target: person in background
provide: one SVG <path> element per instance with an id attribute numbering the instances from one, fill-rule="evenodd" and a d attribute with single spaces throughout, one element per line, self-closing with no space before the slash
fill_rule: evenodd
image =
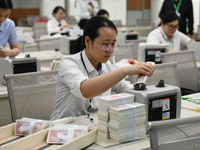
<path id="1" fill-rule="evenodd" d="M 179 31 L 187 35 L 191 38 L 192 38 L 193 32 L 194 21 L 193 14 L 193 9 L 192 0 L 164 0 L 161 10 L 159 14 L 160 18 L 165 12 L 173 10 L 180 18 Z M 187 30 L 188 28 L 188 32 Z"/>
<path id="2" fill-rule="evenodd" d="M 11 0 L 0 0 L 0 44 L 1 48 L 0 49 L 0 57 L 6 58 L 8 56 L 14 56 L 18 55 L 20 51 L 18 42 L 19 43 L 17 35 L 15 28 L 15 24 L 14 23 L 9 17 L 13 8 L 13 5 Z M 7 43 L 9 43 L 10 48 L 5 48 Z"/>
<path id="3" fill-rule="evenodd" d="M 79 46 L 80 52 L 73 55 L 67 55 L 62 58 L 58 72 L 58 80 L 56 90 L 56 95 L 55 110 L 51 116 L 51 120 L 55 120 L 61 118 L 72 116 L 76 116 L 85 115 L 89 112 L 96 112 L 98 107 L 93 107 L 95 97 L 105 95 L 110 95 L 111 91 L 118 93 L 125 92 L 126 90 L 133 89 L 133 85 L 123 79 L 128 75 L 133 75 L 144 74 L 150 76 L 153 74 L 154 68 L 151 64 L 143 62 L 138 63 L 134 65 L 126 66 L 119 69 L 114 70 L 109 60 L 109 59 L 114 51 L 117 50 L 118 46 L 116 38 L 117 34 L 117 30 L 113 23 L 108 19 L 104 17 L 99 16 L 95 16 L 90 19 L 85 26 L 83 35 L 78 38 L 79 42 L 78 44 Z"/>
<path id="4" fill-rule="evenodd" d="M 107 10 L 103 9 L 100 9 L 97 13 L 96 15 L 99 16 L 103 16 L 107 18 L 109 18 L 109 14 Z"/>
<path id="5" fill-rule="evenodd" d="M 149 33 L 147 37 L 147 43 L 153 43 L 157 44 L 162 43 L 169 44 L 170 46 L 170 51 L 180 51 L 181 47 L 182 46 L 186 46 L 189 42 L 193 42 L 196 40 L 192 39 L 181 32 L 177 30 L 179 26 L 179 18 L 175 12 L 173 11 L 169 11 L 167 12 L 161 16 L 161 26 L 160 26 Z"/>
<path id="6" fill-rule="evenodd" d="M 88 20 L 92 17 L 95 16 L 99 9 L 99 5 L 98 0 L 76 0 L 75 5 L 77 11 L 78 19 L 79 19 L 78 24 L 81 29 L 83 29 Z"/>
<path id="7" fill-rule="evenodd" d="M 47 30 L 49 35 L 53 35 L 59 33 L 64 33 L 64 31 L 63 30 L 68 27 L 69 27 L 69 23 L 68 25 L 65 19 L 64 21 L 65 12 L 64 8 L 60 6 L 56 6 L 53 10 L 52 14 L 54 17 L 54 18 L 48 21 L 47 24 Z"/>

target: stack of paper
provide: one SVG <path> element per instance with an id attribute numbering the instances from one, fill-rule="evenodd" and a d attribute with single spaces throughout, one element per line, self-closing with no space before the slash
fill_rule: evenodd
<path id="1" fill-rule="evenodd" d="M 88 128 L 88 126 L 72 125 L 62 124 L 58 124 L 54 126 L 55 127 L 50 128 L 48 134 L 46 142 L 48 143 L 55 144 L 63 144 L 73 140 L 74 139 L 86 133 L 88 133 L 89 126 Z"/>
<path id="2" fill-rule="evenodd" d="M 126 104 L 114 107 L 110 107 L 109 111 L 110 113 L 109 130 L 110 138 L 114 139 L 121 143 L 122 142 L 132 141 L 135 140 L 139 139 L 146 138 L 146 129 L 145 125 L 146 119 L 145 105 L 140 103 L 134 102 L 135 103 Z"/>
<path id="3" fill-rule="evenodd" d="M 108 127 L 109 117 L 109 107 L 122 105 L 125 104 L 129 103 L 133 103 L 134 99 L 134 95 L 126 93 L 120 93 L 122 94 L 117 94 L 106 96 L 105 96 L 99 98 L 98 115 L 98 136 L 104 139 L 108 139 L 109 137 Z"/>

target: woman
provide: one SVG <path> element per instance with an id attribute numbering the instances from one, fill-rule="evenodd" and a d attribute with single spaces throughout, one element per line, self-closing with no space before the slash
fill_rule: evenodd
<path id="1" fill-rule="evenodd" d="M 19 50 L 18 39 L 15 28 L 15 26 L 14 22 L 10 19 L 9 18 L 10 15 L 13 7 L 12 1 L 10 0 L 1 0 L 0 3 L 0 47 L 1 45 L 0 52 L 0 57 L 6 58 L 8 56 L 15 56 L 19 54 Z M 8 41 L 10 48 L 5 48 L 5 47 Z"/>
<path id="2" fill-rule="evenodd" d="M 161 26 L 150 32 L 147 38 L 147 43 L 158 43 L 156 44 L 162 43 L 169 44 L 170 46 L 170 51 L 180 51 L 181 47 L 182 46 L 186 46 L 189 42 L 193 42 L 195 41 L 184 34 L 177 30 L 179 26 L 179 18 L 175 12 L 173 11 L 168 11 L 162 16 L 161 17 Z"/>
<path id="3" fill-rule="evenodd" d="M 133 85 L 128 82 L 126 82 L 123 78 L 129 75 L 145 74 L 146 75 L 151 76 L 155 68 L 151 64 L 145 63 L 139 63 L 135 65 L 123 67 L 114 71 L 111 64 L 108 60 L 112 54 L 114 50 L 118 49 L 118 44 L 116 43 L 117 29 L 111 21 L 104 17 L 97 16 L 90 19 L 84 29 L 83 36 L 79 37 L 79 47 L 82 51 L 73 55 L 68 55 L 64 57 L 61 61 L 58 73 L 58 79 L 56 95 L 56 103 L 54 112 L 51 116 L 51 120 L 53 120 L 65 117 L 85 115 L 89 111 L 94 109 L 91 104 L 95 97 L 102 95 L 110 95 L 112 91 L 118 93 L 128 90 L 133 88 Z"/>
<path id="4" fill-rule="evenodd" d="M 54 17 L 54 18 L 48 21 L 47 24 L 47 30 L 49 35 L 53 35 L 59 33 L 63 33 L 64 28 L 69 27 L 69 23 L 68 25 L 67 22 L 64 20 L 65 12 L 64 8 L 60 6 L 56 6 L 58 7 L 55 7 L 52 13 L 52 14 Z"/>

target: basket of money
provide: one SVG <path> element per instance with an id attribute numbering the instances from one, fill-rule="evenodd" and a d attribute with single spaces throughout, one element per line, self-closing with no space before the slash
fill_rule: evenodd
<path id="1" fill-rule="evenodd" d="M 58 149 L 56 150 L 65 149 L 81 149 L 88 146 L 96 141 L 97 133 L 97 128 L 93 128 L 88 126 L 89 125 L 81 125 L 81 121 L 76 125 L 74 124 L 77 122 L 71 124 L 57 123 L 54 125 L 48 128 L 39 131 L 27 136 L 20 138 L 21 136 L 18 135 L 19 140 L 11 141 L 1 146 L 0 147 L 1 150 L 15 149 L 15 150 L 36 149 L 49 149 L 47 150 L 54 149 L 52 150 Z M 20 129 L 18 124 L 18 129 L 14 129 L 16 125 L 15 124 L 11 124 L 9 128 L 13 130 L 13 132 L 18 132 L 18 130 L 26 130 L 26 132 L 25 131 L 23 132 L 27 133 L 26 127 L 21 127 Z M 88 120 L 84 120 L 84 124 L 86 121 L 90 122 L 89 118 Z M 16 137 L 17 139 L 17 135 L 12 135 Z M 7 130 L 9 130 L 8 127 L 7 125 Z M 30 128 L 29 130 L 28 132 L 30 132 Z M 33 130 L 31 131 L 34 131 L 34 127 Z"/>

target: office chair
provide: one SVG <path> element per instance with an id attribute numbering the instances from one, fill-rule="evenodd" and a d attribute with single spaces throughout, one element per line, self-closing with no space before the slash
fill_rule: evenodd
<path id="1" fill-rule="evenodd" d="M 9 101 L 11 109 L 12 119 L 13 122 L 23 117 L 28 117 L 38 119 L 50 120 L 50 116 L 54 109 L 55 97 L 56 92 L 57 74 L 57 70 L 52 70 L 54 71 L 46 71 L 34 72 L 18 74 L 6 75 L 4 77 L 6 81 L 7 88 L 9 97 Z"/>
<path id="2" fill-rule="evenodd" d="M 186 89 L 194 91 L 199 91 L 199 75 L 194 54 L 194 50 L 188 50 L 186 51 L 175 52 L 169 53 L 162 53 L 162 63 L 172 62 L 176 61 L 177 63 L 177 72 L 180 85 L 180 87 Z"/>
<path id="3" fill-rule="evenodd" d="M 149 76 L 146 82 L 146 85 L 158 85 L 158 84 L 160 80 L 164 80 L 164 83 L 169 85 L 173 85 L 179 87 L 180 87 L 179 81 L 178 78 L 176 69 L 177 65 L 177 63 L 175 62 L 171 62 L 167 63 L 161 64 L 156 64 L 155 66 L 155 70 L 152 76 L 150 78 Z M 129 79 L 131 83 L 135 83 L 133 82 L 135 81 L 137 76 L 129 76 Z"/>
<path id="4" fill-rule="evenodd" d="M 145 43 L 146 41 L 146 37 L 140 37 L 139 39 L 135 40 L 127 40 L 128 43 L 133 43 L 134 44 L 133 49 L 134 54 L 133 55 L 134 57 L 133 58 L 137 60 L 138 60 L 138 54 L 139 44 L 141 43 Z"/>
<path id="5" fill-rule="evenodd" d="M 199 150 L 200 148 L 200 118 L 199 116 L 197 117 L 182 118 L 166 120 L 162 121 L 158 121 L 150 122 L 150 139 L 151 149 L 154 150 Z"/>
<path id="6" fill-rule="evenodd" d="M 48 34 L 47 31 L 47 27 L 45 26 L 34 26 L 32 27 L 33 35 L 33 36 L 35 40 L 40 38 L 41 35 L 47 35 Z"/>
<path id="7" fill-rule="evenodd" d="M 195 57 L 197 61 L 200 61 L 200 42 L 191 42 L 187 45 L 187 49 L 191 50 L 195 50 L 194 55 L 195 53 Z"/>
<path id="8" fill-rule="evenodd" d="M 116 63 L 122 59 L 124 58 L 128 59 L 132 59 L 134 58 L 133 54 L 134 55 L 133 49 L 134 45 L 133 43 L 127 43 L 123 44 L 120 44 L 119 48 L 117 49 L 119 50 L 114 51 L 112 55 L 109 60 L 112 62 L 110 63 L 114 63 L 113 61 L 117 62 Z"/>
<path id="9" fill-rule="evenodd" d="M 61 39 L 61 37 L 55 37 L 53 38 L 49 37 L 51 38 L 41 39 L 37 39 L 36 42 L 38 47 L 38 51 L 53 50 L 60 50 L 60 47 L 61 43 L 60 45 Z"/>
<path id="10" fill-rule="evenodd" d="M 113 24 L 117 27 L 122 27 L 122 21 L 120 20 L 112 20 Z"/>

